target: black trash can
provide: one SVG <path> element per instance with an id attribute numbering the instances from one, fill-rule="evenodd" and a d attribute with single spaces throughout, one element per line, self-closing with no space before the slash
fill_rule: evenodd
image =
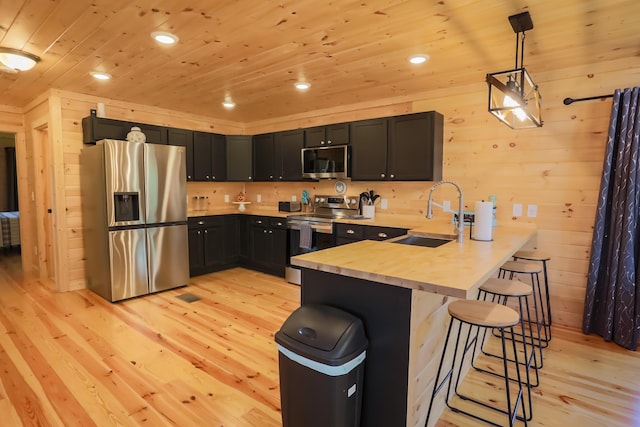
<path id="1" fill-rule="evenodd" d="M 305 305 L 293 312 L 275 335 L 279 353 L 280 384 L 283 427 L 356 427 L 360 425 L 364 371 L 364 364 L 368 342 L 360 319 L 346 312 L 333 307 L 321 305 Z"/>

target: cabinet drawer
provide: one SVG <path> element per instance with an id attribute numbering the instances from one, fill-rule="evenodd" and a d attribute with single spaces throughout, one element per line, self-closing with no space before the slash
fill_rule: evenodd
<path id="1" fill-rule="evenodd" d="M 374 226 L 366 226 L 364 232 L 364 238 L 368 240 L 385 240 L 407 234 L 407 229 L 399 228 L 382 227 Z"/>
<path id="2" fill-rule="evenodd" d="M 285 218 L 281 218 L 273 217 L 269 219 L 269 227 L 276 229 L 286 229 L 287 226 Z"/>
<path id="3" fill-rule="evenodd" d="M 197 227 L 201 227 L 222 226 L 223 224 L 223 216 L 203 216 L 199 217 L 188 217 L 188 226 L 191 228 Z"/>
<path id="4" fill-rule="evenodd" d="M 360 240 L 364 239 L 364 227 L 359 225 L 337 223 L 335 226 L 336 235 L 338 238 L 343 237 L 353 240 Z"/>
<path id="5" fill-rule="evenodd" d="M 266 227 L 265 228 L 269 226 L 269 219 L 268 217 L 254 216 L 252 217 L 251 218 L 251 223 L 253 226 L 264 227 Z"/>

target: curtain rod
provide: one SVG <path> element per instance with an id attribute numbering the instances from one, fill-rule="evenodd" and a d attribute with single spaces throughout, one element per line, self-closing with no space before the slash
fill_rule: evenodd
<path id="1" fill-rule="evenodd" d="M 610 98 L 613 97 L 613 94 L 610 94 L 606 95 L 597 96 L 581 98 L 574 99 L 569 97 L 564 99 L 563 101 L 564 105 L 569 105 L 573 103 L 574 102 L 578 102 L 591 100 L 600 99 Z"/>

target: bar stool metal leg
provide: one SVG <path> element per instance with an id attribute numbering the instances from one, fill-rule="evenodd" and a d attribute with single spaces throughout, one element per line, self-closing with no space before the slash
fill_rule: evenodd
<path id="1" fill-rule="evenodd" d="M 531 286 L 516 280 L 498 279 L 489 279 L 479 289 L 478 299 L 486 300 L 490 298 L 494 302 L 507 305 L 509 298 L 517 298 L 520 317 L 520 327 L 522 340 L 515 340 L 522 344 L 523 360 L 519 363 L 525 370 L 525 379 L 522 384 L 526 386 L 529 420 L 533 417 L 533 409 L 531 388 L 539 385 L 538 365 L 534 340 L 534 330 L 529 305 L 529 297 L 533 292 Z M 477 339 L 474 346 L 479 346 L 480 351 L 485 355 L 496 358 L 502 357 L 485 349 L 486 335 L 486 328 L 478 345 Z M 472 362 L 472 366 L 475 370 L 496 376 L 503 377 L 500 373 L 480 367 L 477 363 Z M 530 369 L 534 369 L 534 379 L 530 374 Z M 525 309 L 526 305 L 526 321 L 525 318 Z M 508 360 L 515 363 L 514 359 Z"/>
<path id="2" fill-rule="evenodd" d="M 519 261 L 508 261 L 499 269 L 498 278 L 506 278 L 513 279 L 515 274 L 528 275 L 533 289 L 535 312 L 537 319 L 537 324 L 542 331 L 541 336 L 541 344 L 544 349 L 548 346 L 549 338 L 547 331 L 547 325 L 545 304 L 543 304 L 539 274 L 543 269 L 535 264 L 521 262 Z"/>
<path id="3" fill-rule="evenodd" d="M 538 262 L 542 264 L 544 284 L 544 288 L 546 307 L 546 322 L 545 326 L 548 339 L 551 340 L 552 313 L 549 290 L 549 285 L 547 263 L 551 258 L 547 255 L 543 253 L 532 251 L 518 251 L 513 257 L 516 261 L 520 260 L 534 262 Z"/>

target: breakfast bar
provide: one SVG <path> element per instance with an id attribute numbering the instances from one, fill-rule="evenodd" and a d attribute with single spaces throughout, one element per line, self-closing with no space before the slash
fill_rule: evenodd
<path id="1" fill-rule="evenodd" d="M 422 426 L 425 422 L 429 400 L 448 321 L 446 306 L 455 299 L 475 298 L 479 286 L 496 272 L 498 268 L 516 252 L 533 241 L 536 233 L 535 227 L 529 224 L 495 227 L 492 241 L 474 241 L 465 236 L 464 243 L 458 243 L 451 233 L 450 226 L 433 221 L 409 231 L 409 235 L 452 240 L 438 247 L 427 247 L 397 243 L 398 238 L 385 241 L 362 241 L 293 257 L 291 263 L 302 268 L 301 304 L 325 304 L 340 308 L 362 318 L 369 341 L 365 369 L 362 415 L 362 426 Z M 434 409 L 436 415 L 442 411 L 442 407 Z"/>

